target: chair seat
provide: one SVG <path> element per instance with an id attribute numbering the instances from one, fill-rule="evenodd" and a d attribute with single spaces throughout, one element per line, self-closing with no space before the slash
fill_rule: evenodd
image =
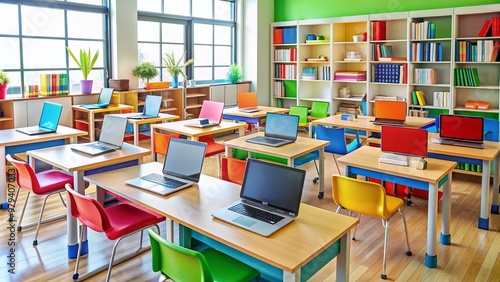
<path id="1" fill-rule="evenodd" d="M 64 186 L 67 182 L 73 184 L 73 177 L 60 171 L 56 170 L 48 170 L 50 171 L 45 171 L 35 174 L 38 180 L 40 185 L 40 191 L 37 191 L 37 194 L 42 195 L 49 194 L 55 191 L 61 190 L 65 190 Z"/>
<path id="2" fill-rule="evenodd" d="M 311 152 L 294 159 L 294 166 L 301 166 L 305 164 L 314 160 L 319 159 L 319 151 L 317 150 L 312 152 Z"/>
<path id="3" fill-rule="evenodd" d="M 122 203 L 106 208 L 105 209 L 111 225 L 112 229 L 105 232 L 107 237 L 111 240 L 116 239 L 124 235 L 132 232 L 146 227 L 150 225 L 158 223 L 165 220 L 165 217 L 158 218 L 156 215 L 145 210 L 125 203 Z M 122 215 L 128 215 L 125 217 Z"/>
<path id="4" fill-rule="evenodd" d="M 404 200 L 400 198 L 388 195 L 386 195 L 386 203 L 387 209 L 390 215 L 395 214 L 398 210 L 400 208 L 404 205 Z"/>
<path id="5" fill-rule="evenodd" d="M 212 275 L 215 281 L 235 282 L 246 281 L 250 281 L 256 277 L 259 276 L 259 272 L 253 268 L 231 257 L 212 248 L 207 248 L 201 252 L 205 258 L 209 266 Z M 228 267 L 231 267 L 229 272 Z"/>
<path id="6" fill-rule="evenodd" d="M 209 142 L 211 143 L 207 143 L 207 146 L 205 156 L 207 157 L 223 153 L 225 152 L 225 146 L 221 144 L 214 142 Z"/>

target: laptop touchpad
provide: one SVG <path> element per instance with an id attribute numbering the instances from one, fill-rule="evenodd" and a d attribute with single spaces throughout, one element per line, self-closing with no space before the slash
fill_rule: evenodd
<path id="1" fill-rule="evenodd" d="M 240 217 L 236 218 L 233 222 L 234 222 L 241 225 L 248 227 L 249 227 L 256 223 L 255 221 L 248 219 L 244 217 Z"/>

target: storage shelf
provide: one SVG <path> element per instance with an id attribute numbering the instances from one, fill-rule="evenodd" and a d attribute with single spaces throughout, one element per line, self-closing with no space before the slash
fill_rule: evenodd
<path id="1" fill-rule="evenodd" d="M 164 113 L 165 112 L 173 112 L 177 111 L 177 108 L 160 108 L 160 112 Z"/>
<path id="2" fill-rule="evenodd" d="M 194 109 L 201 108 L 202 106 L 202 104 L 194 104 L 192 105 L 186 105 L 186 109 Z"/>
<path id="3" fill-rule="evenodd" d="M 195 98 L 201 97 L 205 97 L 206 95 L 207 94 L 197 93 L 194 93 L 186 95 L 186 99 Z"/>
<path id="4" fill-rule="evenodd" d="M 453 109 L 456 110 L 462 111 L 479 112 L 487 112 L 496 113 L 500 112 L 498 108 L 491 108 L 491 107 L 488 109 L 476 109 L 466 108 L 463 106 L 457 106 Z"/>

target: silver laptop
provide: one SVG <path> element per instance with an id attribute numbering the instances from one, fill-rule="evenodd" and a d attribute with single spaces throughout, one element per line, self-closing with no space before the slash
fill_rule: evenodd
<path id="1" fill-rule="evenodd" d="M 249 157 L 240 194 L 240 200 L 212 213 L 212 216 L 219 219 L 264 236 L 269 236 L 291 222 L 298 216 L 306 171 L 304 170 L 250 158 Z"/>
<path id="2" fill-rule="evenodd" d="M 160 109 L 162 101 L 162 96 L 151 95 L 147 95 L 145 101 L 143 108 L 143 113 L 138 115 L 129 116 L 126 118 L 135 119 L 142 119 L 155 118 L 159 116 Z"/>
<path id="3" fill-rule="evenodd" d="M 52 133 L 56 132 L 60 118 L 62 112 L 63 106 L 59 104 L 48 102 L 44 102 L 38 126 L 32 126 L 28 127 L 18 128 L 16 130 L 25 134 L 32 135 L 36 135 L 43 134 Z"/>
<path id="4" fill-rule="evenodd" d="M 267 113 L 266 117 L 266 121 L 265 132 L 264 136 L 258 136 L 247 139 L 246 142 L 276 147 L 295 142 L 297 137 L 299 120 L 299 116 L 285 114 Z"/>
<path id="5" fill-rule="evenodd" d="M 239 110 L 240 112 L 249 113 L 259 112 L 260 110 L 259 108 L 255 107 L 250 107 L 248 108 L 240 108 Z"/>
<path id="6" fill-rule="evenodd" d="M 89 109 L 93 109 L 106 108 L 109 106 L 114 90 L 113 88 L 102 88 L 98 98 L 98 100 L 96 104 L 83 104 L 80 106 Z"/>
<path id="7" fill-rule="evenodd" d="M 158 194 L 165 195 L 169 194 L 188 187 L 198 182 L 201 174 L 206 148 L 206 143 L 178 138 L 170 138 L 169 143 L 164 162 L 162 174 L 157 173 L 153 173 L 143 176 L 125 181 L 127 184 L 147 190 Z"/>
<path id="8" fill-rule="evenodd" d="M 212 121 L 208 119 L 204 118 L 195 118 L 197 119 L 192 119 L 186 122 L 185 125 L 185 126 L 201 128 L 209 127 L 213 126 L 217 126 L 221 123 L 217 121 Z"/>
<path id="9" fill-rule="evenodd" d="M 78 144 L 71 147 L 72 150 L 94 156 L 121 149 L 127 125 L 127 118 L 110 114 L 104 115 L 104 117 L 99 137 L 99 141 L 82 144 Z"/>

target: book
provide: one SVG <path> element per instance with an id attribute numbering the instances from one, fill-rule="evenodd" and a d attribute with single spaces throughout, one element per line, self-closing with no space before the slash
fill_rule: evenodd
<path id="1" fill-rule="evenodd" d="M 378 58 L 378 61 L 405 61 L 408 59 L 405 57 L 382 57 Z"/>
<path id="2" fill-rule="evenodd" d="M 412 96 L 412 104 L 415 105 L 419 105 L 418 99 L 417 97 L 416 90 L 414 90 L 411 92 Z"/>
<path id="3" fill-rule="evenodd" d="M 386 40 L 386 22 L 384 21 L 373 21 L 371 23 L 371 27 L 372 31 L 371 33 L 374 41 L 377 41 Z"/>
<path id="4" fill-rule="evenodd" d="M 304 67 L 302 71 L 302 79 L 305 80 L 317 80 L 317 67 Z"/>
<path id="5" fill-rule="evenodd" d="M 484 37 L 489 36 L 491 35 L 491 31 L 492 21 L 488 19 L 487 19 L 484 24 L 478 35 L 480 37 Z"/>

